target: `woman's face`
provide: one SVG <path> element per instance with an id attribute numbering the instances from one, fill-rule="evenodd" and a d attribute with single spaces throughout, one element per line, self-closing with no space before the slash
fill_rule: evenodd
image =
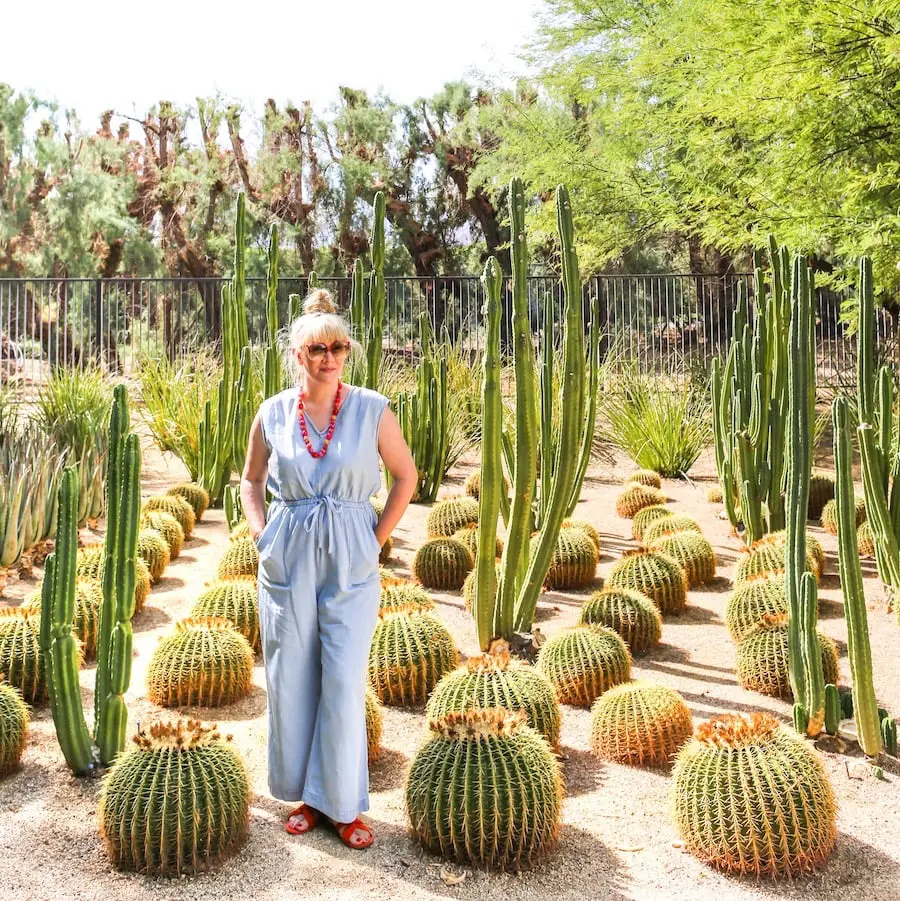
<path id="1" fill-rule="evenodd" d="M 350 352 L 350 342 L 346 339 L 338 339 L 331 341 L 311 341 L 303 345 L 296 351 L 298 363 L 309 380 L 324 384 L 336 384 L 342 375 L 345 364 Z"/>

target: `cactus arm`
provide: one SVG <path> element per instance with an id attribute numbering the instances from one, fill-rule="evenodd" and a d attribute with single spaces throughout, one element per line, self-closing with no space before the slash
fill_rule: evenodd
<path id="1" fill-rule="evenodd" d="M 382 350 L 385 298 L 384 266 L 385 258 L 385 194 L 379 190 L 374 197 L 374 216 L 371 249 L 373 270 L 369 286 L 369 339 L 367 345 L 367 369 L 366 386 L 377 391 Z"/>
<path id="2" fill-rule="evenodd" d="M 510 483 L 514 482 L 514 451 L 511 439 L 508 430 L 504 428 L 501 434 L 501 448 L 503 461 L 507 470 L 511 475 Z M 501 514 L 505 528 L 509 529 L 511 504 L 510 498 L 504 481 L 500 494 Z"/>
<path id="3" fill-rule="evenodd" d="M 820 644 L 816 627 L 817 615 L 817 587 L 815 577 L 812 573 L 807 571 L 801 575 L 801 606 L 800 611 L 801 651 L 806 681 L 806 709 L 808 713 L 806 732 L 811 738 L 821 733 L 825 723 L 825 686 Z"/>
<path id="4" fill-rule="evenodd" d="M 872 423 L 874 417 L 875 365 L 874 360 L 875 338 L 875 319 L 872 265 L 870 258 L 864 257 L 860 260 L 859 276 L 858 355 L 857 390 L 859 422 Z"/>
<path id="5" fill-rule="evenodd" d="M 483 277 L 485 297 L 485 320 L 487 324 L 483 362 L 482 401 L 483 414 L 477 550 L 475 563 L 476 569 L 473 611 L 481 650 L 487 650 L 495 634 L 506 634 L 511 624 L 504 621 L 503 612 L 496 603 L 496 576 L 495 553 L 497 524 L 503 480 L 501 448 L 502 404 L 500 393 L 500 334 L 502 273 L 495 257 L 490 257 L 486 265 Z"/>
<path id="6" fill-rule="evenodd" d="M 600 361 L 599 322 L 599 299 L 595 298 L 591 306 L 591 315 L 588 348 L 588 363 L 589 369 L 586 410 L 580 448 L 578 455 L 578 465 L 570 499 L 566 512 L 566 516 L 571 516 L 579 500 L 584 480 L 590 461 L 595 431 L 599 384 Z"/>
<path id="7" fill-rule="evenodd" d="M 882 738 L 873 680 L 872 660 L 862 573 L 860 564 L 856 525 L 855 497 L 853 488 L 851 449 L 852 438 L 847 399 L 838 397 L 833 404 L 834 450 L 836 474 L 835 497 L 837 509 L 839 557 L 841 585 L 848 635 L 848 655 L 850 663 L 854 703 L 854 714 L 860 746 L 867 755 L 875 757 L 881 752 Z"/>
<path id="8" fill-rule="evenodd" d="M 565 399 L 560 412 L 559 438 L 556 442 L 552 484 L 545 514 L 542 518 L 541 529 L 516 605 L 515 624 L 518 631 L 527 631 L 531 629 L 538 598 L 548 571 L 568 502 L 577 464 L 576 450 L 583 422 L 585 397 L 584 344 L 581 284 L 574 239 L 571 204 L 566 188 L 561 185 L 557 189 L 557 218 L 561 249 L 561 266 L 565 305 L 563 353 L 564 368 L 560 396 Z"/>
<path id="9" fill-rule="evenodd" d="M 540 521 L 542 521 L 548 500 L 553 476 L 553 457 L 554 449 L 553 416 L 555 393 L 553 389 L 554 381 L 554 314 L 552 293 L 548 293 L 544 300 L 544 319 L 541 354 L 542 362 L 539 379 L 540 399 L 540 478 L 539 501 L 538 510 Z"/>
<path id="10" fill-rule="evenodd" d="M 884 366 L 879 370 L 877 391 L 878 403 L 877 425 L 878 433 L 878 454 L 882 472 L 882 488 L 886 496 L 889 489 L 890 466 L 893 434 L 893 375 L 890 367 Z"/>
<path id="11" fill-rule="evenodd" d="M 825 731 L 830 735 L 836 735 L 838 731 L 841 718 L 841 704 L 840 695 L 837 686 L 831 683 L 825 684 Z M 805 724 L 802 731 L 805 731 Z"/>
<path id="12" fill-rule="evenodd" d="M 861 422 L 857 430 L 859 440 L 862 477 L 868 519 L 871 525 L 875 541 L 880 578 L 895 593 L 900 586 L 900 552 L 896 534 L 892 526 L 892 521 L 880 480 L 881 473 L 873 426 L 867 422 Z"/>
<path id="13" fill-rule="evenodd" d="M 264 399 L 282 391 L 283 379 L 278 343 L 279 320 L 277 295 L 279 274 L 278 263 L 278 230 L 276 225 L 272 223 L 267 256 L 267 303 L 266 307 L 267 341 L 264 367 Z"/>
<path id="14" fill-rule="evenodd" d="M 756 471 L 752 445 L 749 435 L 745 430 L 736 435 L 739 458 L 739 468 L 743 478 L 741 482 L 741 510 L 746 533 L 746 540 L 751 543 L 760 539 L 764 533 L 762 517 L 760 491 L 756 480 L 759 475 Z"/>

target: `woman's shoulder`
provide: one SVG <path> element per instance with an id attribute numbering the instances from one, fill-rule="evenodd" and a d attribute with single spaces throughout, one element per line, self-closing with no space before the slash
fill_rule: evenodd
<path id="1" fill-rule="evenodd" d="M 367 408 L 380 410 L 389 404 L 389 398 L 377 391 L 360 386 L 352 386 L 351 391 L 358 397 L 360 404 Z"/>
<path id="2" fill-rule="evenodd" d="M 297 389 L 293 386 L 263 400 L 260 405 L 258 413 L 261 418 L 265 418 L 274 410 L 279 410 L 291 408 L 296 401 Z"/>

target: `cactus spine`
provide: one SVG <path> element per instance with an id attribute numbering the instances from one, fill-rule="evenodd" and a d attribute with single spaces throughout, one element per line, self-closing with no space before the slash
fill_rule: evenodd
<path id="1" fill-rule="evenodd" d="M 833 403 L 834 450 L 836 473 L 835 497 L 837 504 L 839 520 L 838 537 L 841 585 L 848 635 L 848 655 L 850 660 L 855 719 L 860 746 L 867 755 L 876 757 L 882 749 L 882 737 L 873 680 L 872 661 L 864 591 L 855 524 L 855 501 L 853 491 L 851 461 L 851 437 L 847 399 L 838 397 Z"/>

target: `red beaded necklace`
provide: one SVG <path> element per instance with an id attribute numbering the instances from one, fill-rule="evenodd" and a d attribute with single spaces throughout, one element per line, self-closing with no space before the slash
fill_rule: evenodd
<path id="1" fill-rule="evenodd" d="M 343 384 L 339 381 L 328 428 L 321 449 L 317 451 L 313 449 L 309 436 L 306 421 L 304 414 L 303 394 L 302 389 L 298 395 L 298 415 L 302 436 L 307 449 L 311 457 L 318 459 L 325 456 L 335 430 L 337 416 L 339 411 Z"/>

